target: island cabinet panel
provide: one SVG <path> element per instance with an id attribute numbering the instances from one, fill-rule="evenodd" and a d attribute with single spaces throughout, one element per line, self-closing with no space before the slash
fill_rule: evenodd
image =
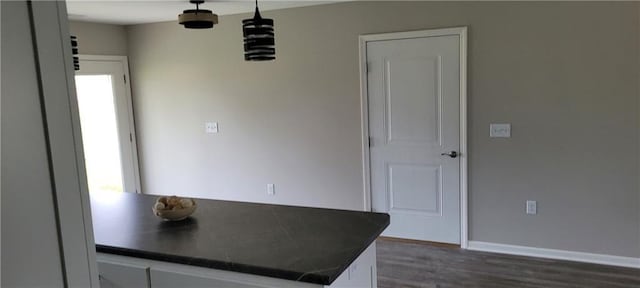
<path id="1" fill-rule="evenodd" d="M 194 287 L 205 287 L 228 288 L 262 288 L 281 287 L 273 285 L 282 285 L 285 283 L 272 283 L 275 281 L 265 281 L 260 284 L 261 280 L 251 277 L 240 278 L 231 280 L 226 278 L 233 278 L 231 277 L 224 277 L 216 278 L 215 276 L 207 275 L 197 275 L 189 273 L 181 273 L 177 272 L 152 269 L 150 274 L 151 276 L 151 287 L 156 288 Z"/>
<path id="2" fill-rule="evenodd" d="M 133 267 L 147 267 L 149 283 L 148 286 L 143 285 L 127 286 L 101 286 L 101 288 L 108 287 L 142 287 L 161 288 L 165 287 L 178 288 L 199 288 L 204 287 L 225 288 L 229 287 L 238 288 L 320 288 L 325 287 L 322 285 L 288 280 L 245 273 L 214 269 L 202 267 L 148 259 L 103 253 L 97 253 L 98 262 L 121 263 L 126 263 Z"/>
<path id="3" fill-rule="evenodd" d="M 128 263 L 122 263 L 106 261 L 102 261 L 98 261 L 99 282 L 101 288 L 124 288 L 143 287 L 147 288 L 150 287 L 149 276 L 149 267 L 144 265 L 140 265 Z"/>
<path id="4" fill-rule="evenodd" d="M 262 288 L 265 286 L 259 286 L 231 281 L 186 274 L 167 271 L 157 270 L 153 269 L 151 272 L 151 283 L 152 287 L 157 288 L 189 287 L 207 287 L 230 288 Z"/>
<path id="5" fill-rule="evenodd" d="M 101 277 L 101 288 L 146 287 L 156 288 L 195 287 L 238 288 L 371 288 L 377 288 L 376 249 L 374 242 L 353 261 L 340 276 L 333 281 L 330 286 L 249 274 L 162 261 L 102 253 L 98 253 L 98 264 Z"/>
<path id="6" fill-rule="evenodd" d="M 377 277 L 376 254 L 376 247 L 374 242 L 330 285 L 332 286 L 324 286 L 330 288 L 377 288 Z"/>

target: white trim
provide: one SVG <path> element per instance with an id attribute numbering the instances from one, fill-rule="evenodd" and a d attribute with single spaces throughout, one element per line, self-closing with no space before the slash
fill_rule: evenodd
<path id="1" fill-rule="evenodd" d="M 363 172 L 364 204 L 363 211 L 371 211 L 372 207 L 371 202 L 370 175 L 370 166 L 369 127 L 368 104 L 368 85 L 366 43 L 371 40 L 364 36 L 360 36 L 359 39 L 360 73 L 360 88 L 361 94 L 360 93 L 361 104 L 361 130 L 362 142 Z"/>
<path id="2" fill-rule="evenodd" d="M 427 30 L 365 35 L 359 35 L 360 75 L 361 107 L 361 122 L 363 169 L 364 204 L 363 211 L 371 211 L 370 163 L 369 132 L 367 66 L 367 61 L 366 46 L 367 42 L 389 40 L 429 37 L 451 35 L 458 35 L 460 39 L 460 155 L 460 206 L 461 220 L 460 242 L 461 248 L 466 249 L 468 246 L 468 192 L 467 171 L 468 167 L 467 136 L 467 27 L 456 27 L 452 28 L 434 29 Z"/>
<path id="3" fill-rule="evenodd" d="M 627 257 L 610 255 L 571 251 L 523 246 L 512 245 L 486 242 L 476 241 L 469 241 L 468 249 L 478 251 L 498 253 L 525 256 L 564 260 L 592 263 L 633 268 L 640 268 L 640 258 Z"/>
<path id="4" fill-rule="evenodd" d="M 461 248 L 466 249 L 468 246 L 468 176 L 468 157 L 467 134 L 467 31 L 467 27 L 462 27 L 460 33 L 460 145 L 460 211 L 461 223 L 460 244 Z"/>
<path id="5" fill-rule="evenodd" d="M 127 56 L 113 55 L 104 55 L 84 54 L 79 54 L 77 55 L 79 59 L 79 60 L 94 61 L 106 61 L 123 62 L 127 62 Z"/>
<path id="6" fill-rule="evenodd" d="M 78 56 L 79 60 L 84 61 L 94 61 L 117 62 L 121 63 L 123 67 L 126 80 L 125 83 L 126 102 L 129 121 L 129 129 L 132 136 L 132 141 L 130 142 L 132 154 L 134 177 L 136 189 L 136 193 L 142 193 L 140 175 L 137 142 L 137 136 L 135 126 L 135 120 L 132 99 L 132 95 L 130 83 L 130 79 L 128 60 L 127 56 L 105 55 L 92 55 L 82 54 Z"/>
<path id="7" fill-rule="evenodd" d="M 82 150 L 78 150 L 79 134 L 77 107 L 75 92 L 73 61 L 65 1 L 31 1 L 33 16 L 33 22 L 38 54 L 44 107 L 49 138 L 48 143 L 50 151 L 50 163 L 53 174 L 53 184 L 57 206 L 61 245 L 61 255 L 64 261 L 64 271 L 66 278 L 66 287 L 99 287 L 95 248 L 88 190 L 87 189 Z"/>

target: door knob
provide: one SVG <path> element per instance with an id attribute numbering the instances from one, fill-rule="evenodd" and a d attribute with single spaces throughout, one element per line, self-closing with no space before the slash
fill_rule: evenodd
<path id="1" fill-rule="evenodd" d="M 458 153 L 456 151 L 452 151 L 449 153 L 441 153 L 442 156 L 448 156 L 452 158 L 454 158 L 458 157 Z"/>

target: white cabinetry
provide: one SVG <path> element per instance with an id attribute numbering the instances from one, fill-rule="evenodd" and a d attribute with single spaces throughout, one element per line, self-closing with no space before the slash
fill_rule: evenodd
<path id="1" fill-rule="evenodd" d="M 194 287 L 239 288 L 371 288 L 377 287 L 376 274 L 376 262 L 375 243 L 373 243 L 329 286 L 320 285 L 248 274 L 166 262 L 115 255 L 99 253 L 98 260 L 99 271 L 101 276 L 100 281 L 102 288 L 144 287 L 157 288 Z"/>
<path id="2" fill-rule="evenodd" d="M 117 262 L 98 260 L 99 282 L 101 288 L 117 288 L 150 287 L 149 278 L 149 267 L 145 265 L 140 265 L 123 262 Z"/>
<path id="3" fill-rule="evenodd" d="M 242 281 L 233 281 L 226 279 L 219 279 L 200 275 L 196 275 L 171 271 L 167 271 L 158 269 L 152 269 L 150 272 L 151 286 L 154 288 L 164 288 L 187 287 L 205 287 L 228 288 L 262 288 L 266 286 L 259 285 L 261 286 L 240 282 Z"/>
<path id="4" fill-rule="evenodd" d="M 377 287 L 377 276 L 375 243 L 373 243 L 334 281 L 330 287 L 331 288 L 359 288 L 364 287 L 369 288 L 373 288 Z"/>

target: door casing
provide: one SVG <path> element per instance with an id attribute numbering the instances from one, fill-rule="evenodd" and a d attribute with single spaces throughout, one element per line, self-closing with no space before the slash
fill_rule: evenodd
<path id="1" fill-rule="evenodd" d="M 460 144 L 459 158 L 460 160 L 460 225 L 460 246 L 465 250 L 468 246 L 468 200 L 467 163 L 468 159 L 467 148 L 467 27 L 454 27 L 452 28 L 432 29 L 415 31 L 360 35 L 359 40 L 360 63 L 361 121 L 363 171 L 364 203 L 363 211 L 371 211 L 371 182 L 369 138 L 368 92 L 367 53 L 367 42 L 441 36 L 456 35 L 460 37 Z"/>
<path id="2" fill-rule="evenodd" d="M 130 145 L 132 156 L 133 175 L 135 184 L 135 192 L 142 194 L 138 154 L 137 145 L 137 137 L 136 132 L 131 90 L 128 60 L 127 56 L 97 55 L 88 55 L 83 54 L 78 55 L 79 61 L 115 62 L 120 63 L 124 69 L 123 68 L 124 77 L 125 103 L 127 107 L 127 114 L 129 126 L 128 128 L 130 132 Z"/>

